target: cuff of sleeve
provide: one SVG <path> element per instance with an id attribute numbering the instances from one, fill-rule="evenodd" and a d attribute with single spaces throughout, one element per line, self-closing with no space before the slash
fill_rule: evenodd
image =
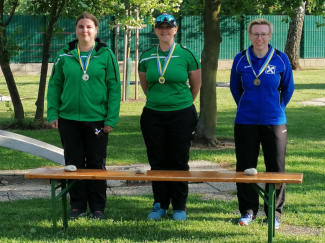
<path id="1" fill-rule="evenodd" d="M 114 128 L 115 125 L 116 124 L 109 121 L 105 121 L 104 124 L 104 125 L 109 126 L 113 128 Z"/>

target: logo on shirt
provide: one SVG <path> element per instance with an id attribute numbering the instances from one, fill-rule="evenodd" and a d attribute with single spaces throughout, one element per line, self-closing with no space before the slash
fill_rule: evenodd
<path id="1" fill-rule="evenodd" d="M 268 65 L 265 71 L 265 74 L 275 74 L 276 66 L 272 65 Z"/>

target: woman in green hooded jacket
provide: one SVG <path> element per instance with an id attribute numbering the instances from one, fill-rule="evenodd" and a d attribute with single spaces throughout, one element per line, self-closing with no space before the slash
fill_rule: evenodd
<path id="1" fill-rule="evenodd" d="M 66 165 L 74 165 L 78 168 L 97 169 L 105 169 L 108 137 L 108 133 L 112 131 L 118 120 L 119 114 L 121 94 L 121 88 L 118 64 L 112 51 L 97 37 L 98 27 L 98 19 L 89 13 L 85 12 L 76 20 L 76 34 L 77 38 L 60 51 L 54 64 L 48 86 L 47 103 L 47 117 L 53 128 L 58 128 L 63 146 Z M 104 212 L 106 201 L 106 181 L 79 181 L 70 191 L 70 201 L 71 207 L 70 218 L 74 219 L 86 215 L 88 203 L 92 218 L 105 219 Z"/>

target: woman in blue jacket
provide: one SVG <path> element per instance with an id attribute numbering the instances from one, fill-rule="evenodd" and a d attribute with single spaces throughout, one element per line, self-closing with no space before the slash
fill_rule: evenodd
<path id="1" fill-rule="evenodd" d="M 292 70 L 290 63 L 286 54 L 275 49 L 269 44 L 273 31 L 273 25 L 265 19 L 255 19 L 248 25 L 248 32 L 252 45 L 246 50 L 236 55 L 233 64 L 231 72 L 230 89 L 237 106 L 234 131 L 236 156 L 237 161 L 236 168 L 237 171 L 243 171 L 248 168 L 256 168 L 261 143 L 265 160 L 266 172 L 285 172 L 285 158 L 287 138 L 287 131 L 285 109 L 290 100 L 294 90 L 294 86 Z M 241 216 L 238 222 L 241 225 L 249 225 L 256 217 L 259 205 L 258 193 L 248 184 L 241 183 L 237 183 L 237 194 Z M 285 186 L 283 183 L 280 188 L 276 190 L 276 197 L 275 228 L 278 229 L 280 224 L 280 218 L 285 200 Z M 267 211 L 267 207 L 263 208 Z"/>

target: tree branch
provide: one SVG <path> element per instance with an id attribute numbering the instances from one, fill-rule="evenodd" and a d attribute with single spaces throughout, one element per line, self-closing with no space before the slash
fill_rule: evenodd
<path id="1" fill-rule="evenodd" d="M 12 18 L 14 15 L 16 9 L 18 5 L 18 0 L 16 0 L 13 5 L 11 11 L 9 15 L 9 17 L 6 22 L 5 24 L 4 22 L 4 26 L 7 26 L 10 22 Z"/>
<path id="2" fill-rule="evenodd" d="M 0 0 L 0 20 L 2 24 L 3 18 L 3 14 L 4 10 L 3 12 L 4 8 L 4 0 Z"/>
<path id="3" fill-rule="evenodd" d="M 60 17 L 64 7 L 66 3 L 66 0 L 62 0 L 60 5 L 59 6 L 59 7 L 55 15 L 55 20 L 56 22 L 59 17 Z"/>

